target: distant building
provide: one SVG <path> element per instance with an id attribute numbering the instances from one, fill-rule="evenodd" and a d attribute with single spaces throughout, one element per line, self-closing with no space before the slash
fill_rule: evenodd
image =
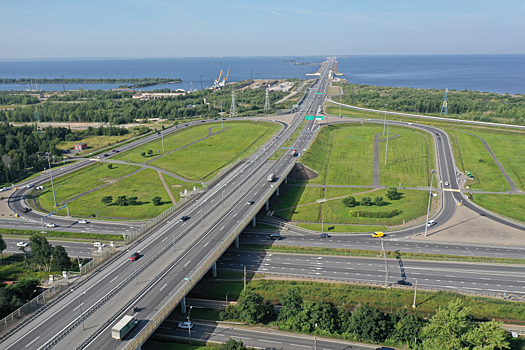
<path id="1" fill-rule="evenodd" d="M 76 152 L 79 152 L 87 149 L 88 148 L 87 143 L 78 143 L 74 145 L 74 148 Z"/>
<path id="2" fill-rule="evenodd" d="M 163 93 L 158 93 L 154 92 L 148 93 L 142 93 L 132 95 L 133 99 L 150 100 L 158 99 L 163 98 L 170 98 L 175 97 L 181 95 L 185 95 L 185 91 L 181 89 L 175 90 L 181 92 Z"/>

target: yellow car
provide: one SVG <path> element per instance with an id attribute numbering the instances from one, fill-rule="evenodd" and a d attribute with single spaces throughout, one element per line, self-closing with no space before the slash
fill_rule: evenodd
<path id="1" fill-rule="evenodd" d="M 385 236 L 384 235 L 384 233 L 382 232 L 374 232 L 372 235 L 372 237 L 376 238 L 381 237 Z"/>

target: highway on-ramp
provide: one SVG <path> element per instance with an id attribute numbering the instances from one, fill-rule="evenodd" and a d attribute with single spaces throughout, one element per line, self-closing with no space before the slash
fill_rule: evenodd
<path id="1" fill-rule="evenodd" d="M 276 189 L 267 179 L 268 173 L 273 172 L 280 181 L 295 159 L 286 153 L 276 162 L 266 162 L 301 123 L 304 117 L 306 110 L 296 115 L 292 125 L 281 131 L 255 154 L 240 164 L 199 198 L 191 203 L 184 212 L 171 217 L 151 234 L 128 247 L 131 251 L 121 253 L 118 257 L 78 284 L 71 287 L 75 290 L 67 294 L 14 332 L 6 339 L 2 339 L 5 349 L 24 349 L 30 347 L 36 349 L 74 349 L 80 343 L 82 348 L 105 349 L 122 348 L 142 329 L 146 326 L 159 309 L 166 304 L 172 293 L 181 289 L 186 283 L 195 284 L 201 276 L 194 276 L 195 272 L 208 261 L 210 255 L 222 246 L 236 227 L 252 216 L 255 207 L 264 205 L 261 199 Z M 138 302 L 146 310 L 138 315 L 139 325 L 129 339 L 123 343 L 114 341 L 108 332 L 114 322 L 130 311 L 130 307 Z M 322 97 L 316 94 L 317 89 L 326 89 L 326 71 L 315 88 L 310 91 L 305 103 L 314 108 L 322 104 Z M 292 145 L 299 149 L 307 147 L 314 136 L 315 132 L 303 132 Z M 137 262 L 129 261 L 129 255 L 137 251 L 141 256 Z M 304 130 L 311 130 L 315 121 L 309 121 Z M 190 220 L 180 221 L 181 215 L 188 215 Z M 254 200 L 253 206 L 246 203 Z M 83 318 L 79 317 L 82 309 Z"/>

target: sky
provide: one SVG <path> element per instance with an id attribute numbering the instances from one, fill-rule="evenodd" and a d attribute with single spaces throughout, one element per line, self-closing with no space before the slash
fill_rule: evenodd
<path id="1" fill-rule="evenodd" d="M 345 0 L 278 0 L 246 1 L 224 0 L 217 1 L 193 0 L 186 1 L 174 0 L 96 0 L 82 1 L 60 0 L 28 0 L 20 1 L 0 0 L 0 59 L 64 58 L 161 57 L 354 55 L 493 54 L 525 54 L 525 0 L 443 0 L 439 1 L 419 0 Z"/>

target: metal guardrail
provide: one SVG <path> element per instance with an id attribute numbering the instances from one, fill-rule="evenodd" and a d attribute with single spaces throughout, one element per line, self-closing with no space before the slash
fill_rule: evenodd
<path id="1" fill-rule="evenodd" d="M 315 255 L 338 256 L 359 257 L 382 258 L 381 252 L 379 250 L 376 254 L 341 252 L 320 251 L 296 250 L 276 249 L 266 250 L 263 248 L 255 248 L 243 247 L 242 250 L 266 253 L 301 254 L 306 255 Z M 405 260 L 443 261 L 458 262 L 487 263 L 514 264 L 525 264 L 525 259 L 498 259 L 500 260 L 481 258 L 483 257 L 472 259 L 457 257 L 459 258 L 453 258 L 432 257 L 424 256 L 415 256 L 399 255 L 400 259 Z M 387 254 L 387 259 L 395 259 L 396 255 Z"/>
<path id="2" fill-rule="evenodd" d="M 53 286 L 37 296 L 27 303 L 0 321 L 0 332 L 7 330 L 11 326 L 15 324 L 22 319 L 27 315 L 31 313 L 35 310 L 39 308 L 63 290 L 68 289 L 69 282 L 66 278 L 62 283 L 58 283 Z"/>
<path id="3" fill-rule="evenodd" d="M 90 270 L 95 267 L 99 265 L 114 254 L 116 253 L 116 248 L 114 247 L 109 247 L 109 248 L 102 251 L 102 253 L 95 257 L 85 265 L 80 268 L 80 272 L 81 274 L 85 274 Z"/>

